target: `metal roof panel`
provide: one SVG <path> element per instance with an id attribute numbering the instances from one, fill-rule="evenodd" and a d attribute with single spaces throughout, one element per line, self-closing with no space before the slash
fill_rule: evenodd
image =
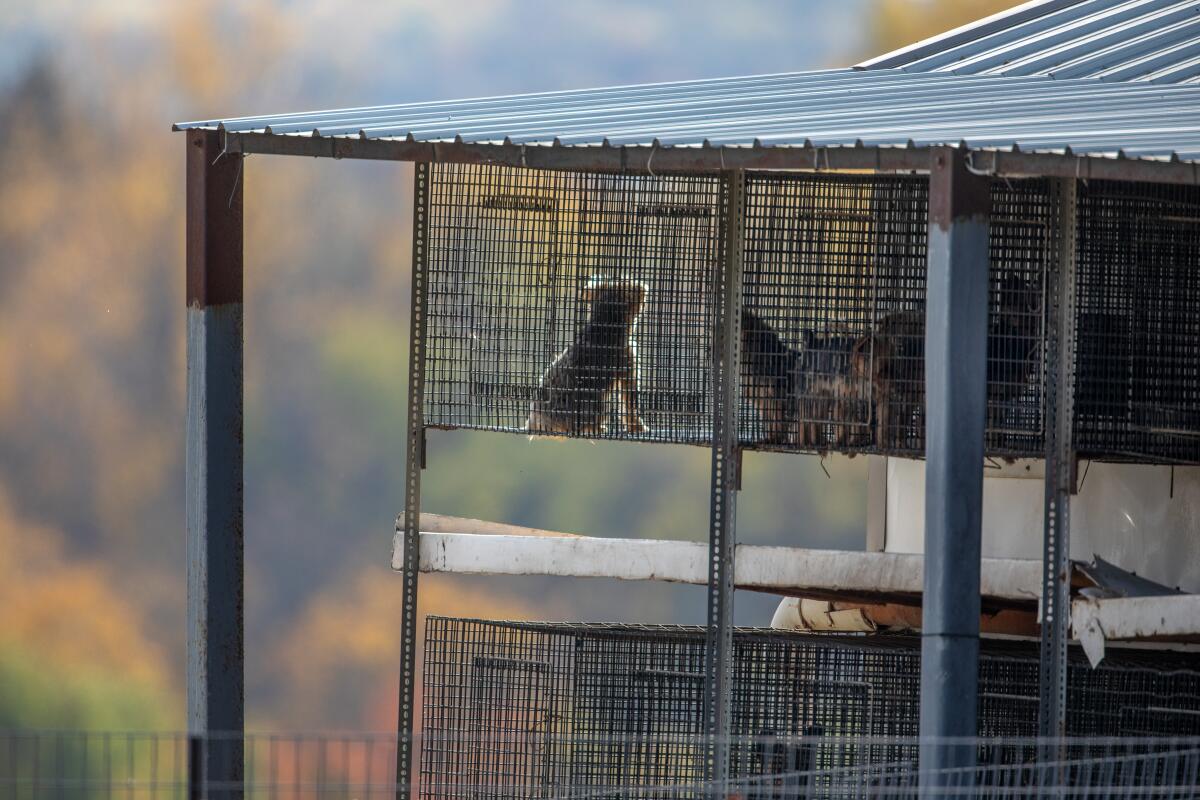
<path id="1" fill-rule="evenodd" d="M 1195 77 L 1190 68 L 1200 49 L 1200 0 L 1038 0 L 865 62 L 857 66 L 858 70 L 899 69 L 917 73 L 945 72 L 979 75 L 1032 75 L 1063 78 L 1093 78 L 1112 82 L 1153 80 L 1162 83 Z"/>
<path id="2" fill-rule="evenodd" d="M 437 102 L 178 123 L 178 129 L 199 128 L 278 135 L 368 139 L 575 147 L 780 147 L 813 145 L 833 147 L 864 145 L 896 147 L 967 143 L 971 147 L 1108 156 L 1121 151 L 1149 159 L 1200 159 L 1200 86 L 1050 78 L 1042 76 L 989 76 L 910 72 L 898 69 L 820 71 Z M 1200 60 L 1175 67 L 1177 75 L 1200 75 Z M 1144 74 L 1161 71 L 1161 60 L 1150 57 Z"/>

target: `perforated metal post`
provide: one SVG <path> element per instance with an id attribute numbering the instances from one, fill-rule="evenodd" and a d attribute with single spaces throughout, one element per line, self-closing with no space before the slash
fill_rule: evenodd
<path id="1" fill-rule="evenodd" d="M 928 740 L 932 738 L 977 736 L 977 720 L 983 460 L 986 405 L 990 180 L 969 171 L 964 153 L 952 148 L 936 148 L 931 160 L 926 315 L 926 503 L 920 721 L 922 787 L 936 793 L 937 779 L 930 780 L 930 771 L 974 765 L 974 748 Z"/>
<path id="2" fill-rule="evenodd" d="M 738 422 L 741 285 L 745 207 L 745 173 L 739 169 L 722 173 L 719 205 L 722 216 L 722 236 L 714 283 L 716 297 L 713 345 L 713 412 L 708 605 L 706 644 L 705 723 L 710 740 L 705 775 L 720 796 L 728 778 L 731 699 L 733 609 L 734 605 L 733 564 L 736 539 L 736 496 L 739 469 Z"/>
<path id="3" fill-rule="evenodd" d="M 420 480 L 424 457 L 424 375 L 430 179 L 429 163 L 419 162 L 415 164 L 414 184 L 413 243 L 411 286 L 409 375 L 407 422 L 406 473 L 403 540 L 403 603 L 401 623 L 401 649 L 396 777 L 397 800 L 406 800 L 412 793 L 412 778 L 415 671 L 416 661 L 417 597 L 419 561 Z"/>
<path id="4" fill-rule="evenodd" d="M 1050 272 L 1051 285 L 1047 290 L 1046 403 L 1045 439 L 1046 445 L 1042 612 L 1040 670 L 1039 735 L 1046 737 L 1060 737 L 1066 734 L 1066 701 L 1067 649 L 1070 621 L 1070 497 L 1075 488 L 1074 414 L 1076 309 L 1076 181 L 1063 179 L 1057 183 L 1058 215 L 1057 257 Z"/>
<path id="5" fill-rule="evenodd" d="M 220 747 L 207 746 L 196 769 L 201 782 L 229 787 L 231 798 L 242 779 L 242 746 L 240 737 L 244 724 L 243 538 L 243 156 L 224 152 L 218 132 L 193 130 L 187 134 L 186 179 L 187 422 L 185 461 L 188 605 L 187 692 L 189 733 L 200 738 L 221 732 Z"/>

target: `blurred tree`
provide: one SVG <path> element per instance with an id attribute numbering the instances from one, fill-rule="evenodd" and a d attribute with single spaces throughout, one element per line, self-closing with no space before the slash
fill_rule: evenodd
<path id="1" fill-rule="evenodd" d="M 163 650 L 150 641 L 136 600 L 127 596 L 126 588 L 99 564 L 65 558 L 62 538 L 56 531 L 21 519 L 0 490 L 0 606 L 4 611 L 0 618 L 0 728 L 66 728 L 77 727 L 140 728 L 167 725 L 182 702 L 171 692 Z"/>
<path id="2" fill-rule="evenodd" d="M 371 730 L 390 730 L 395 726 L 398 684 L 397 657 L 400 646 L 399 625 L 402 607 L 401 579 L 384 568 L 373 565 L 311 600 L 282 638 L 270 650 L 270 685 L 261 688 L 286 700 L 272 722 L 301 729 L 330 726 L 344 729 L 365 726 Z M 532 619 L 546 612 L 516 597 L 482 591 L 448 576 L 423 576 L 418 615 L 422 623 L 427 615 L 484 616 L 497 619 Z M 423 641 L 423 631 L 417 631 L 417 641 Z"/>
<path id="3" fill-rule="evenodd" d="M 764 71 L 767 40 L 779 69 L 812 61 L 795 36 L 827 39 L 778 19 L 810 19 L 813 10 L 771 0 L 769 14 L 732 13 L 716 2 L 621 7 L 638 16 L 633 39 L 627 15 L 599 15 L 582 4 L 477 3 L 477 16 L 413 1 L 377 9 L 392 27 L 392 39 L 365 28 L 371 48 L 326 46 L 362 18 L 316 3 L 246 5 L 223 0 L 186 0 L 117 11 L 116 4 L 29 4 L 11 11 L 22 19 L 53 5 L 52 50 L 0 88 L 0 329 L 0 696 L 42 698 L 56 685 L 65 704 L 25 703 L 14 724 L 39 724 L 28 709 L 49 708 L 44 725 L 140 725 L 143 702 L 165 709 L 168 726 L 181 727 L 184 659 L 182 140 L 165 129 L 171 119 L 275 108 Z M 392 165 L 251 157 L 246 165 L 247 415 L 247 607 L 249 651 L 250 715 L 264 724 L 390 726 L 394 708 L 395 625 L 399 580 L 385 569 L 392 523 L 403 499 L 403 403 L 407 354 L 409 169 Z M 707 525 L 708 452 L 701 448 L 530 442 L 518 436 L 435 432 L 425 481 L 427 509 L 603 535 L 703 538 Z M 833 461 L 828 480 L 815 459 L 748 457 L 747 488 L 739 508 L 745 539 L 857 547 L 861 528 L 861 462 Z M 447 583 L 426 598 L 452 613 L 670 621 L 700 619 L 703 603 L 692 590 L 553 584 L 530 579 L 503 594 Z M 513 60 L 509 38 L 537 42 L 537 58 Z M 484 33 L 505 43 L 473 61 Z M 741 43 L 738 47 L 697 47 L 699 36 Z M 697 27 L 683 31 L 675 20 L 685 12 Z M 853 14 L 858 3 L 841 3 L 838 18 Z"/>

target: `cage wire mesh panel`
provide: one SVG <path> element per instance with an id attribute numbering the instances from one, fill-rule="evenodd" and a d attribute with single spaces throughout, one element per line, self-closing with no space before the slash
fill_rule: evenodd
<path id="1" fill-rule="evenodd" d="M 583 437 L 702 443 L 711 440 L 711 352 L 718 235 L 718 180 L 714 177 L 570 173 L 484 166 L 434 165 L 431 178 L 426 419 L 431 427 L 462 427 Z M 747 448 L 921 456 L 924 448 L 924 332 L 928 181 L 918 176 L 759 173 L 748 175 L 744 251 L 740 439 Z M 1080 454 L 1090 458 L 1172 463 L 1200 463 L 1200 316 L 1191 311 L 1200 306 L 1200 188 L 1093 181 L 1080 186 L 1075 244 L 1078 264 L 1076 426 Z M 1061 250 L 1059 206 L 1051 181 L 994 180 L 990 240 L 986 453 L 999 457 L 1044 456 L 1045 286 Z"/>
<path id="2" fill-rule="evenodd" d="M 1077 300 L 1076 444 L 1080 455 L 1102 459 L 1194 464 L 1200 462 L 1200 190 L 1196 187 L 1092 181 L 1081 184 L 1078 191 Z"/>
<path id="3" fill-rule="evenodd" d="M 693 785 L 703 780 L 703 628 L 490 622 L 429 617 L 426 623 L 421 797 L 556 797 L 573 792 L 593 795 L 615 787 Z M 861 637 L 740 630 L 735 633 L 731 775 L 747 780 L 764 775 L 821 774 L 826 786 L 837 771 L 911 769 L 918 757 L 919 637 Z M 1193 653 L 1112 651 L 1097 670 L 1073 651 L 1068 676 L 1068 733 L 1073 736 L 1200 736 L 1200 662 Z M 1038 659 L 1036 643 L 983 641 L 980 665 L 979 735 L 987 737 L 1032 737 L 1037 731 Z M 1021 765 L 1036 755 L 1034 746 L 980 749 L 981 766 Z M 666 796 L 661 788 L 637 796 Z"/>
<path id="4" fill-rule="evenodd" d="M 707 381 L 713 309 L 712 282 L 719 227 L 716 211 L 718 183 L 714 178 L 570 173 L 476 166 L 434 165 L 431 176 L 426 423 L 432 427 L 460 427 L 592 438 L 629 438 L 659 441 L 706 441 L 709 435 L 710 388 Z"/>
<path id="5" fill-rule="evenodd" d="M 832 175 L 755 175 L 750 182 L 744 285 L 742 384 L 745 403 L 742 434 L 746 444 L 762 448 L 920 455 L 923 451 L 925 286 L 928 218 L 928 181 L 922 177 Z M 1045 274 L 1055 253 L 1055 206 L 1045 181 L 995 182 L 990 240 L 987 452 L 999 456 L 1040 456 L 1043 442 L 1042 355 Z"/>

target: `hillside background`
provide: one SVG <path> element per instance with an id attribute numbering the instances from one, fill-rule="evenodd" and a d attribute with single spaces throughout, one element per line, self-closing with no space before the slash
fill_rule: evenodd
<path id="1" fill-rule="evenodd" d="M 347 4 L 297 0 L 244 4 L 226 0 L 101 0 L 0 1 L 0 394 L 0 727 L 183 728 L 184 629 L 183 412 L 183 138 L 168 131 L 174 120 L 839 66 L 975 18 L 1006 3 L 903 0 L 666 0 L 649 4 L 618 0 L 412 0 Z M 246 168 L 246 489 L 248 716 L 253 729 L 389 729 L 394 725 L 401 581 L 387 570 L 393 520 L 402 503 L 409 246 L 406 166 L 252 157 Z M 707 524 L 709 454 L 703 449 L 622 444 L 532 443 L 512 435 L 432 433 L 424 494 L 426 510 L 590 534 L 704 539 Z M 864 463 L 748 454 L 738 517 L 742 541 L 847 548 L 863 546 Z M 529 618 L 697 623 L 703 621 L 703 589 L 598 582 L 437 578 L 422 581 L 423 613 Z M 736 600 L 739 624 L 767 624 L 776 599 L 743 593 Z"/>

